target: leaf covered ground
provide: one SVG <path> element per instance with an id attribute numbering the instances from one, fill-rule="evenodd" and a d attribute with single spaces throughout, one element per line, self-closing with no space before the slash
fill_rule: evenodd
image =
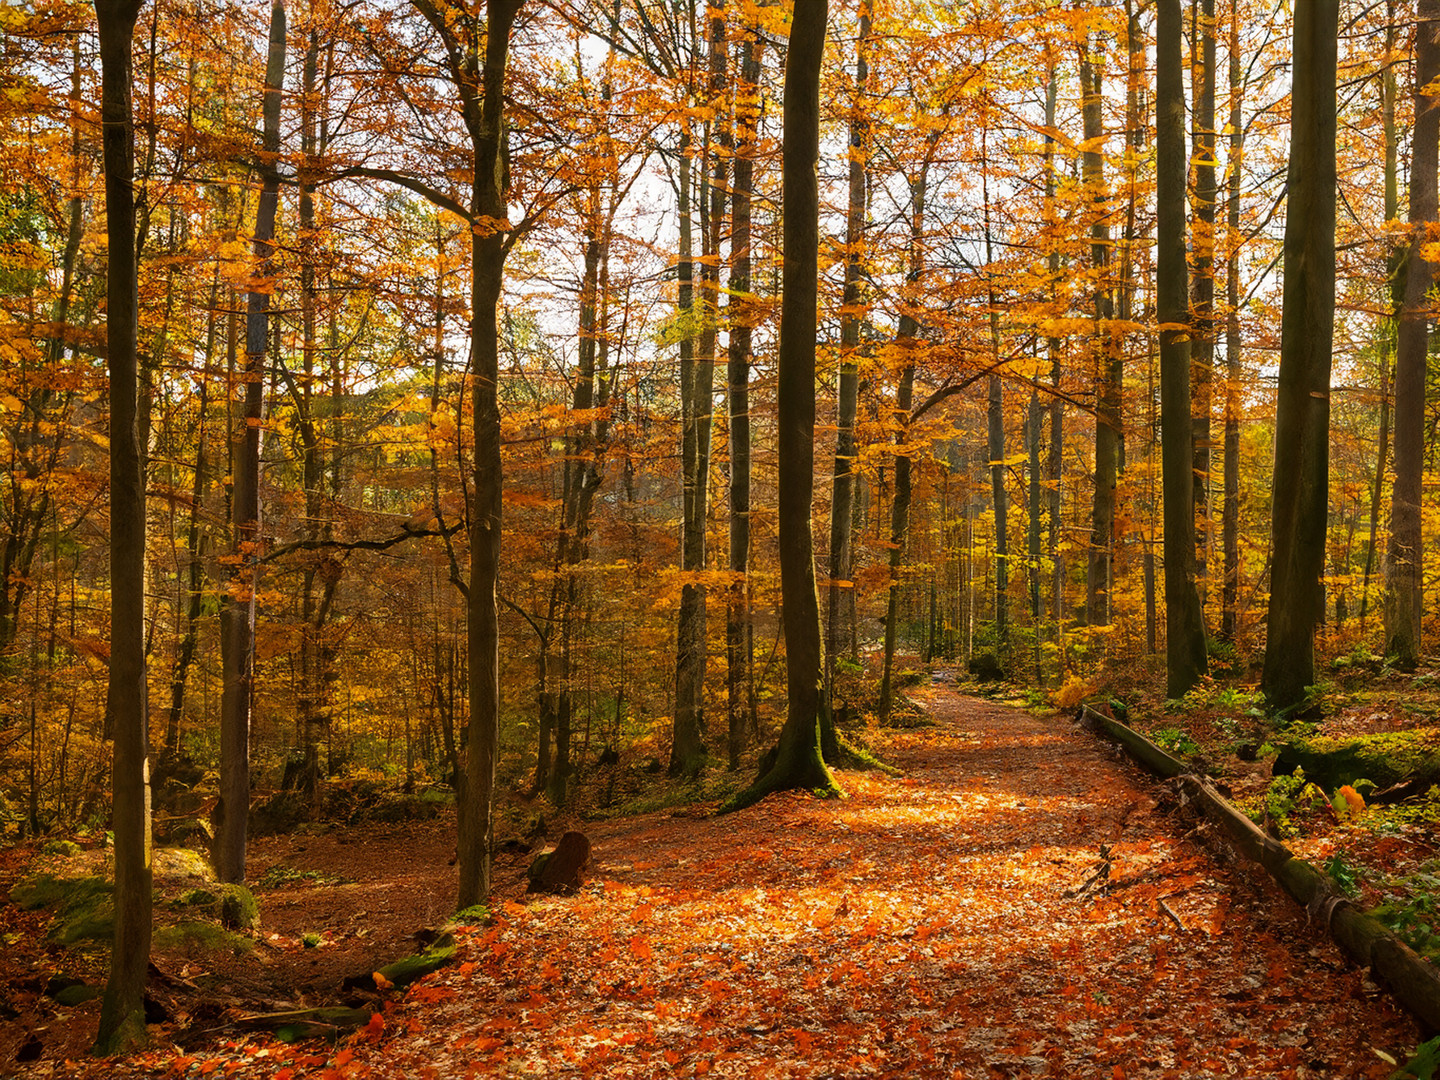
<path id="1" fill-rule="evenodd" d="M 157 1051 L 104 1067 L 104 1075 L 407 1077 L 525 1076 L 938 1077 L 1388 1077 L 1417 1041 L 1415 1026 L 1329 944 L 1322 929 L 1245 865 L 1226 865 L 1202 831 L 1156 803 L 1157 787 L 1069 723 L 936 689 L 930 703 L 935 726 L 882 733 L 879 748 L 905 775 L 842 773 L 843 802 L 783 794 L 736 815 L 658 814 L 591 825 L 595 866 L 579 896 L 525 899 L 520 880 L 504 882 L 492 922 L 463 932 L 459 963 L 410 988 L 370 1028 L 338 1048 L 242 1036 L 194 1055 Z M 103 1075 L 80 1063 L 56 1073 Z"/>

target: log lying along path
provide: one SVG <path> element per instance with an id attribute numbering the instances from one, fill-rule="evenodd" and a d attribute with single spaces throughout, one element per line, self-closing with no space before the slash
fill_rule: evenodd
<path id="1" fill-rule="evenodd" d="M 1375 1051 L 1403 1060 L 1418 1038 L 1414 1026 L 1328 943 L 1324 931 L 1250 866 L 1223 866 L 1183 819 L 1156 806 L 1160 787 L 1063 717 L 1045 719 L 937 688 L 931 701 L 936 727 L 887 734 L 883 752 L 906 771 L 903 778 L 842 773 L 849 799 L 827 803 L 799 794 L 771 798 L 743 813 L 717 819 L 658 815 L 590 827 L 597 862 L 589 885 L 576 897 L 504 902 L 496 926 L 477 928 L 461 948 L 463 963 L 429 979 L 387 1018 L 385 1037 L 354 1046 L 346 1075 L 690 1076 L 1386 1077 L 1394 1070 Z"/>

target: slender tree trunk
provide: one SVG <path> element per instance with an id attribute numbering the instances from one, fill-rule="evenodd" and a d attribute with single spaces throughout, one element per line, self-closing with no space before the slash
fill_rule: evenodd
<path id="1" fill-rule="evenodd" d="M 680 344 L 683 512 L 682 519 L 681 572 L 698 575 L 705 569 L 705 525 L 708 488 L 708 456 L 711 388 L 714 366 L 697 357 L 690 325 L 694 308 L 690 149 L 692 142 L 688 118 L 682 121 L 680 154 L 678 160 L 680 236 L 678 308 L 684 331 Z M 704 742 L 704 687 L 707 651 L 705 586 L 688 579 L 682 587 L 677 626 L 676 693 L 670 773 L 692 775 L 700 769 L 706 750 Z"/>
<path id="2" fill-rule="evenodd" d="M 734 578 L 727 592 L 727 628 L 728 751 L 730 768 L 737 769 L 744 744 L 746 719 L 753 703 L 753 652 L 751 648 L 748 568 L 750 525 L 751 430 L 749 412 L 749 385 L 753 315 L 751 300 L 751 213 L 755 144 L 759 113 L 758 85 L 762 39 L 754 30 L 746 33 L 736 98 L 737 132 L 732 203 L 731 270 L 728 311 L 730 324 L 727 379 L 730 462 L 729 567 Z"/>
<path id="3" fill-rule="evenodd" d="M 474 468 L 470 528 L 470 577 L 467 599 L 467 671 L 470 718 L 463 803 L 460 807 L 457 854 L 459 867 L 457 909 L 476 905 L 490 893 L 494 822 L 495 770 L 499 739 L 499 629 L 497 588 L 501 553 L 502 495 L 501 421 L 498 396 L 499 368 L 498 309 L 508 244 L 506 196 L 504 90 L 511 28 L 524 0 L 491 0 L 486 9 L 483 65 L 476 56 L 480 42 L 472 40 L 464 72 L 457 71 L 465 118 L 474 151 L 472 206 L 476 224 L 471 235 L 472 291 L 471 347 Z M 425 11 L 433 27 L 445 17 Z"/>
<path id="4" fill-rule="evenodd" d="M 95 1052 L 113 1055 L 147 1042 L 143 1001 L 151 939 L 151 831 L 148 768 L 147 676 L 144 651 L 146 507 L 137 424 L 138 370 L 138 288 L 131 91 L 132 75 L 131 43 L 141 0 L 96 0 L 101 58 L 101 112 L 107 224 L 107 354 L 110 386 L 111 642 L 107 709 L 114 735 L 112 814 L 115 864 L 115 933 Z"/>
<path id="5" fill-rule="evenodd" d="M 1081 49 L 1082 120 L 1087 149 L 1082 154 L 1082 175 L 1091 207 L 1091 250 L 1092 300 L 1094 316 L 1093 357 L 1096 391 L 1095 480 L 1092 508 L 1092 526 L 1087 574 L 1087 622 L 1093 626 L 1109 624 L 1109 594 L 1113 557 L 1115 501 L 1121 433 L 1121 386 L 1124 366 L 1115 319 L 1110 267 L 1110 231 L 1108 223 L 1108 194 L 1105 188 L 1102 105 L 1102 76 L 1088 38 Z"/>
<path id="6" fill-rule="evenodd" d="M 1404 307 L 1404 265 L 1407 247 L 1396 243 L 1392 248 L 1386 265 L 1390 292 L 1390 309 L 1381 325 L 1380 415 L 1375 471 L 1371 487 L 1369 533 L 1361 593 L 1360 628 L 1364 631 L 1368 614 L 1370 580 L 1375 568 L 1379 522 L 1390 437 L 1391 379 L 1400 310 Z M 1385 64 L 1380 74 L 1380 91 L 1385 151 L 1385 213 L 1387 222 L 1397 220 L 1399 213 L 1398 175 L 1398 139 L 1396 125 L 1397 82 L 1392 64 Z M 1393 56 L 1396 48 L 1396 0 L 1387 0 L 1387 16 L 1385 56 Z"/>
<path id="7" fill-rule="evenodd" d="M 994 289 L 995 274 L 989 189 L 988 120 L 982 136 L 982 200 L 987 278 L 987 300 L 992 372 L 987 381 L 987 438 L 995 546 L 995 590 L 994 594 L 995 634 L 997 652 L 1003 657 L 1008 651 L 1009 621 L 1008 596 L 1009 572 L 1008 498 L 1004 483 L 1006 457 L 1004 415 L 999 302 Z"/>
<path id="8" fill-rule="evenodd" d="M 882 721 L 888 718 L 893 708 L 893 667 L 900 615 L 901 586 L 900 575 L 909 534 L 909 518 L 912 496 L 912 460 L 904 444 L 908 443 L 916 364 L 910 354 L 915 347 L 920 325 L 914 315 L 915 297 L 907 294 L 897 330 L 897 343 L 906 355 L 897 391 L 895 406 L 897 448 L 893 461 L 895 491 L 892 503 L 890 544 L 888 561 L 889 577 L 881 686 L 877 712 Z M 939 128 L 932 133 L 928 155 L 911 183 L 911 220 L 908 282 L 917 289 L 925 267 L 924 218 L 929 162 L 938 143 Z M 971 539 L 967 534 L 967 552 Z M 966 660 L 969 651 L 967 635 Z"/>
<path id="9" fill-rule="evenodd" d="M 223 678 L 220 729 L 220 796 L 215 812 L 214 862 L 219 881 L 244 882 L 250 785 L 249 768 L 250 719 L 253 694 L 253 642 L 261 535 L 259 496 L 261 442 L 266 353 L 269 340 L 270 291 L 258 283 L 272 277 L 273 234 L 278 201 L 280 132 L 279 128 L 284 71 L 286 14 L 283 0 L 275 0 L 272 11 L 263 106 L 264 150 L 261 167 L 264 178 L 254 229 L 255 284 L 247 298 L 244 426 L 231 434 L 234 447 L 232 520 L 235 564 L 230 579 L 230 598 L 222 613 L 221 635 Z"/>
<path id="10" fill-rule="evenodd" d="M 828 687 L 833 695 L 835 661 L 854 624 L 856 610 L 853 565 L 853 531 L 856 448 L 855 429 L 858 397 L 860 332 L 864 320 L 862 276 L 864 265 L 869 127 L 866 96 L 868 85 L 868 54 L 871 20 L 869 0 L 861 0 L 859 7 L 854 98 L 851 104 L 848 146 L 848 190 L 845 279 L 841 317 L 841 355 L 837 402 L 836 435 L 830 527 L 828 610 L 826 649 Z"/>
<path id="11" fill-rule="evenodd" d="M 1215 345 L 1214 308 L 1214 242 L 1217 204 L 1215 103 L 1216 59 L 1215 0 L 1191 0 L 1191 63 L 1193 104 L 1192 149 L 1194 184 L 1192 192 L 1192 246 L 1194 259 L 1191 286 L 1192 335 L 1191 340 L 1192 428 L 1197 557 L 1196 574 L 1203 605 L 1208 566 L 1211 447 L 1211 408 Z"/>
<path id="12" fill-rule="evenodd" d="M 789 42 L 784 91 L 783 192 L 784 217 L 783 284 L 778 361 L 779 470 L 778 504 L 780 528 L 779 547 L 788 693 L 787 715 L 772 768 L 726 806 L 732 810 L 747 806 L 773 791 L 800 787 L 838 795 L 838 787 L 820 752 L 821 713 L 828 708 L 823 684 L 824 660 L 816 583 L 811 512 L 814 479 L 815 363 L 818 237 L 819 80 L 826 35 L 828 0 L 809 0 L 796 6 Z"/>
<path id="13" fill-rule="evenodd" d="M 1065 563 L 1061 545 L 1061 484 L 1063 473 L 1064 402 L 1058 391 L 1052 397 L 1049 407 L 1049 441 L 1046 465 L 1048 513 L 1047 549 L 1052 563 L 1052 617 L 1054 621 L 1057 647 L 1057 677 L 1064 674 L 1063 638 Z M 1056 184 L 1054 137 L 1048 134 L 1045 138 L 1045 218 L 1047 225 L 1053 228 L 1059 223 L 1055 206 Z M 1058 91 L 1058 76 L 1053 58 L 1047 58 L 1047 76 L 1045 112 L 1047 130 L 1055 128 Z M 1051 303 L 1058 311 L 1061 259 L 1058 243 L 1052 240 L 1047 262 Z M 1062 377 L 1062 343 L 1058 337 L 1048 337 L 1047 342 L 1052 387 L 1059 391 Z"/>
<path id="14" fill-rule="evenodd" d="M 1303 700 L 1306 687 L 1315 682 L 1313 634 L 1325 607 L 1322 581 L 1328 508 L 1329 402 L 1335 278 L 1336 145 L 1336 84 L 1338 0 L 1312 0 L 1295 8 L 1292 122 L 1284 254 L 1284 302 L 1276 417 L 1271 576 L 1267 642 L 1261 688 L 1272 707 L 1286 707 Z"/>
<path id="15" fill-rule="evenodd" d="M 1237 8 L 1231 12 L 1228 50 L 1230 94 L 1228 128 L 1229 132 L 1227 214 L 1226 370 L 1224 436 L 1224 499 L 1222 513 L 1224 568 L 1222 595 L 1221 637 L 1233 642 L 1237 629 L 1237 605 L 1240 575 L 1239 542 L 1240 479 L 1241 339 L 1239 315 L 1240 285 L 1239 281 L 1241 234 L 1240 201 L 1243 152 L 1242 104 L 1244 87 L 1241 76 L 1240 15 Z"/>
<path id="16" fill-rule="evenodd" d="M 1205 635 L 1195 575 L 1189 338 L 1183 327 L 1188 323 L 1187 280 L 1184 233 L 1185 188 L 1184 106 L 1181 61 L 1182 20 L 1179 0 L 1157 0 L 1157 311 L 1161 325 L 1160 348 L 1165 597 L 1167 625 L 1167 697 L 1179 698 L 1199 681 L 1208 668 Z"/>
<path id="17" fill-rule="evenodd" d="M 1437 147 L 1440 143 L 1440 105 L 1429 85 L 1440 75 L 1440 0 L 1419 0 L 1415 55 L 1415 117 L 1411 159 L 1409 223 L 1412 236 L 1405 273 L 1405 303 L 1400 315 L 1396 347 L 1394 484 L 1392 488 L 1390 541 L 1387 555 L 1386 650 L 1401 670 L 1414 670 L 1420 658 L 1422 623 L 1422 496 L 1429 298 L 1435 267 L 1424 255 L 1425 230 L 1437 217 Z"/>

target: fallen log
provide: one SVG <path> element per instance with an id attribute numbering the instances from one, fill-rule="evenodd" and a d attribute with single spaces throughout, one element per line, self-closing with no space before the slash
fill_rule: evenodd
<path id="1" fill-rule="evenodd" d="M 1290 897 L 1305 907 L 1311 918 L 1319 918 L 1342 951 L 1357 965 L 1369 968 L 1375 982 L 1385 987 L 1420 1023 L 1426 1039 L 1440 1032 L 1440 973 L 1376 919 L 1365 914 L 1338 890 L 1330 878 L 1261 830 L 1221 794 L 1209 779 L 1186 770 L 1184 764 L 1132 729 L 1083 705 L 1077 718 L 1084 728 L 1120 744 L 1141 766 L 1169 780 L 1182 805 L 1198 811 L 1224 829 L 1235 851 L 1260 864 Z"/>
<path id="2" fill-rule="evenodd" d="M 344 1034 L 367 1025 L 376 1010 L 371 1008 L 321 1007 L 284 1012 L 255 1014 L 238 1017 L 227 1027 L 242 1031 L 269 1031 L 286 1043 L 301 1038 L 321 1037 L 335 1039 Z"/>

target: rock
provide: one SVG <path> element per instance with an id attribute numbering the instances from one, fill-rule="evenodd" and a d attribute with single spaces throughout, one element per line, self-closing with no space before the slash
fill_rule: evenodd
<path id="1" fill-rule="evenodd" d="M 239 931 L 252 931 L 258 928 L 260 922 L 258 902 L 247 887 L 236 884 L 224 884 L 218 886 L 220 919 L 222 926 L 228 930 Z"/>
<path id="2" fill-rule="evenodd" d="M 1290 776 L 1297 767 L 1303 768 L 1305 777 L 1328 791 L 1366 778 L 1382 789 L 1413 779 L 1427 791 L 1430 784 L 1440 783 L 1440 734 L 1430 728 L 1338 739 L 1319 736 L 1295 740 L 1281 748 L 1272 770 L 1274 776 Z"/>
<path id="3" fill-rule="evenodd" d="M 572 894 L 578 890 L 583 881 L 583 872 L 590 860 L 591 845 L 584 833 L 569 831 L 562 835 L 554 851 L 537 857 L 529 871 L 530 882 L 526 892 L 541 892 L 565 895 Z"/>
<path id="4" fill-rule="evenodd" d="M 82 850 L 78 844 L 67 840 L 51 840 L 42 847 L 41 854 L 48 856 L 72 857 L 81 854 Z"/>

